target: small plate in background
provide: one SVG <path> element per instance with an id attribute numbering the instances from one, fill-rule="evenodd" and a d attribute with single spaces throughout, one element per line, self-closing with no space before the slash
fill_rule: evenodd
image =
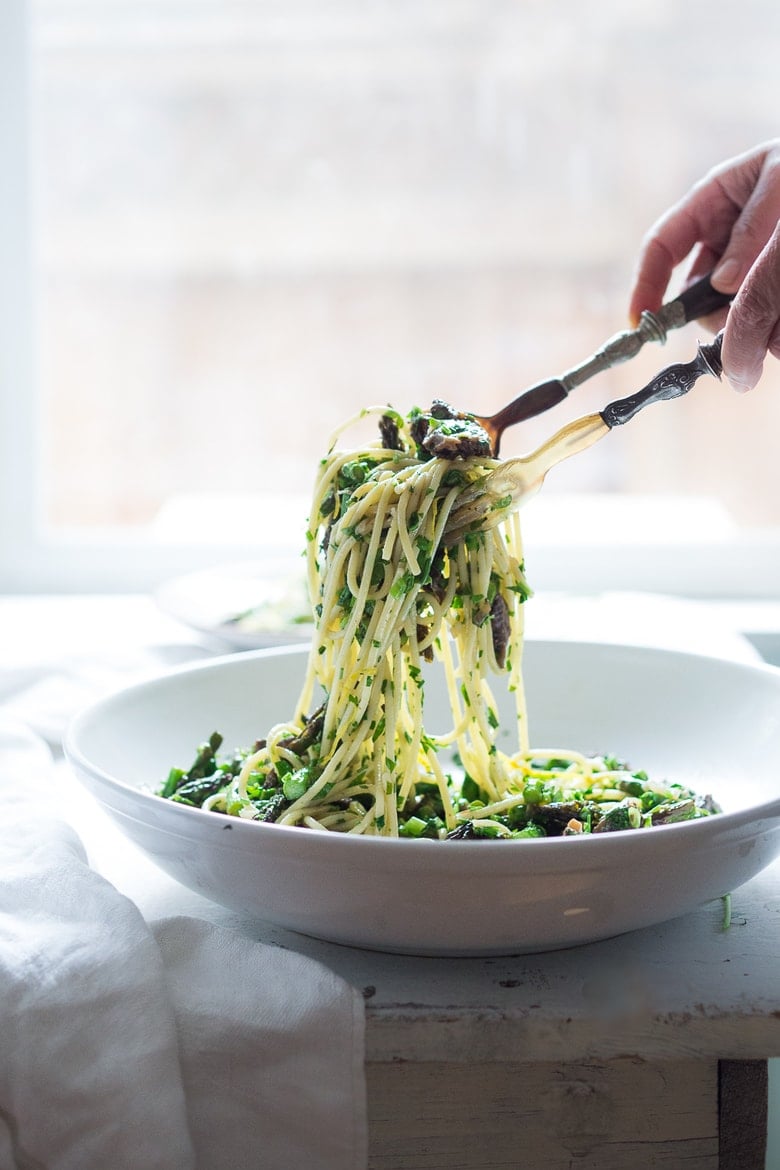
<path id="1" fill-rule="evenodd" d="M 163 612 L 197 631 L 215 636 L 234 648 L 244 650 L 284 645 L 310 640 L 313 627 L 303 564 L 280 564 L 257 561 L 225 565 L 188 574 L 165 583 L 156 591 L 155 600 Z"/>

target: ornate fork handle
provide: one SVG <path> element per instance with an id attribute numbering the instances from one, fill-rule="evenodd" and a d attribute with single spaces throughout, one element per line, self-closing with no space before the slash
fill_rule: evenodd
<path id="1" fill-rule="evenodd" d="M 709 374 L 720 379 L 722 372 L 721 352 L 723 335 L 721 331 L 711 343 L 698 346 L 697 356 L 691 362 L 674 364 L 664 369 L 641 390 L 625 398 L 609 404 L 600 412 L 601 417 L 610 428 L 626 423 L 646 406 L 656 402 L 673 399 L 689 392 L 702 375 Z"/>

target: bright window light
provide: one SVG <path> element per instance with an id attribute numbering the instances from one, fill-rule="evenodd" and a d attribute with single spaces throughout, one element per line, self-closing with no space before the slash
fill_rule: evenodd
<path id="1" fill-rule="evenodd" d="M 390 402 L 403 410 L 439 399 L 490 414 L 527 386 L 574 366 L 626 324 L 627 293 L 641 238 L 651 222 L 713 164 L 776 134 L 777 55 L 766 29 L 775 23 L 775 0 L 746 0 L 736 21 L 726 0 L 699 5 L 548 2 L 509 5 L 499 0 L 421 0 L 402 4 L 301 0 L 6 0 L 0 22 L 0 57 L 7 93 L 0 133 L 12 169 L 0 203 L 10 264 L 0 276 L 7 371 L 0 388 L 4 425 L 1 588 L 144 588 L 170 574 L 224 558 L 299 551 L 309 486 L 330 431 L 366 404 Z M 742 397 L 708 378 L 686 399 L 656 407 L 550 475 L 525 524 L 540 580 L 556 585 L 630 585 L 708 593 L 780 589 L 780 508 L 775 449 L 780 426 L 780 367 L 770 359 L 760 388 Z M 667 362 L 692 358 L 703 328 L 692 326 L 577 390 L 564 406 L 506 435 L 502 454 L 526 452 L 564 422 L 636 389 Z"/>

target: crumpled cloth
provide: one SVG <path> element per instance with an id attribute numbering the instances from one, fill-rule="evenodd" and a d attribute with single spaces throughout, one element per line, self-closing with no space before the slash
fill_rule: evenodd
<path id="1" fill-rule="evenodd" d="M 301 1170 L 364 1170 L 366 1159 L 363 998 L 359 992 L 318 962 L 286 949 L 257 943 L 235 931 L 188 917 L 170 917 L 148 925 L 135 904 L 90 867 L 76 831 L 33 798 L 37 778 L 52 764 L 45 745 L 23 729 L 0 724 L 0 1170 Z"/>

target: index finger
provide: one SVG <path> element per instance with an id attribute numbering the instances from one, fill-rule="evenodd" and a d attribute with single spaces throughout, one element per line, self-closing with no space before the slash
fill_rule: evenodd
<path id="1" fill-rule="evenodd" d="M 637 322 L 643 310 L 655 311 L 659 308 L 673 270 L 699 243 L 712 257 L 719 257 L 728 243 L 732 229 L 742 209 L 742 203 L 731 196 L 723 179 L 723 169 L 719 168 L 698 183 L 653 225 L 645 238 L 641 249 L 629 305 L 631 321 Z"/>

